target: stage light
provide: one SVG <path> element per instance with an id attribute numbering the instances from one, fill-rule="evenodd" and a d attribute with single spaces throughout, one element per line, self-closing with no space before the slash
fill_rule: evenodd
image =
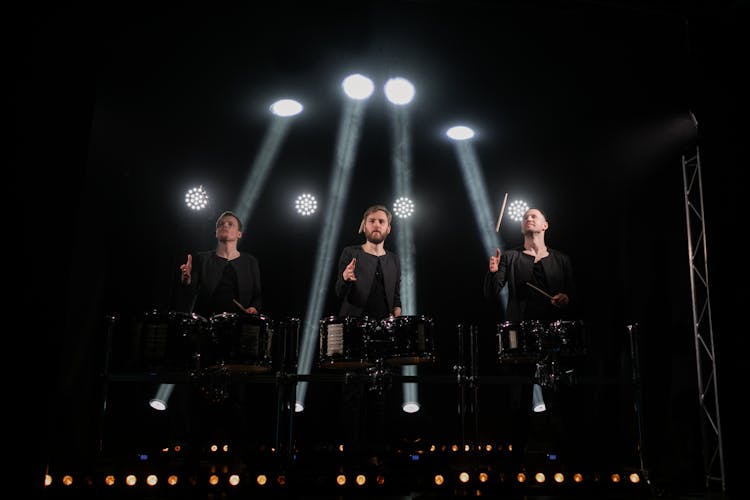
<path id="1" fill-rule="evenodd" d="M 299 114 L 303 110 L 303 106 L 298 102 L 294 100 L 290 99 L 281 99 L 281 100 L 274 102 L 270 107 L 271 112 L 276 115 L 282 117 L 286 117 L 293 116 Z"/>
<path id="2" fill-rule="evenodd" d="M 560 483 L 564 482 L 564 478 L 565 479 L 563 474 L 558 472 L 559 473 L 555 473 L 553 477 L 555 482 Z"/>
<path id="3" fill-rule="evenodd" d="M 114 486 L 115 482 L 115 476 L 110 474 L 105 476 L 104 481 L 105 485 L 110 486 Z"/>
<path id="4" fill-rule="evenodd" d="M 392 103 L 398 105 L 404 105 L 411 102 L 415 94 L 415 89 L 412 83 L 406 79 L 401 77 L 396 77 L 388 80 L 384 86 L 384 92 L 388 100 Z"/>
<path id="5" fill-rule="evenodd" d="M 256 478 L 256 483 L 261 486 L 263 486 L 266 484 L 267 484 L 268 479 L 266 475 L 262 474 L 259 474 Z"/>
<path id="6" fill-rule="evenodd" d="M 578 473 L 575 473 L 573 476 L 573 481 L 577 483 L 581 483 L 583 481 L 583 477 L 582 474 Z"/>
<path id="7" fill-rule="evenodd" d="M 521 472 L 517 474 L 516 478 L 519 483 L 524 483 L 526 480 L 526 475 L 522 472 Z"/>
<path id="8" fill-rule="evenodd" d="M 514 200 L 509 204 L 508 209 L 508 215 L 513 221 L 520 222 L 522 221 L 524 213 L 529 209 L 529 205 L 525 201 L 521 200 Z"/>
<path id="9" fill-rule="evenodd" d="M 173 475 L 168 476 L 166 483 L 171 486 L 175 486 L 177 485 L 179 481 L 178 476 L 173 474 Z"/>
<path id="10" fill-rule="evenodd" d="M 434 476 L 434 483 L 439 486 L 444 484 L 445 480 L 443 475 L 438 474 Z"/>
<path id="11" fill-rule="evenodd" d="M 210 485 L 215 486 L 219 484 L 219 479 L 218 475 L 214 474 L 210 474 L 209 477 L 208 481 Z"/>
<path id="12" fill-rule="evenodd" d="M 407 402 L 403 403 L 402 408 L 405 413 L 415 413 L 419 411 L 420 407 L 420 406 L 418 402 Z"/>
<path id="13" fill-rule="evenodd" d="M 639 474 L 635 473 L 631 473 L 629 476 L 629 479 L 631 483 L 635 484 L 640 482 L 640 478 Z"/>
<path id="14" fill-rule="evenodd" d="M 146 477 L 146 484 L 150 486 L 155 486 L 158 482 L 158 478 L 155 474 L 151 474 Z"/>
<path id="15" fill-rule="evenodd" d="M 475 134 L 472 128 L 464 126 L 453 126 L 446 131 L 446 135 L 450 138 L 457 141 L 461 141 L 473 138 Z"/>
<path id="16" fill-rule="evenodd" d="M 366 476 L 361 474 L 358 474 L 355 478 L 355 483 L 359 486 L 361 486 L 365 484 L 366 482 Z"/>
<path id="17" fill-rule="evenodd" d="M 299 401 L 296 401 L 295 404 L 295 413 L 299 413 L 304 411 L 305 408 L 303 402 Z"/>
<path id="18" fill-rule="evenodd" d="M 159 411 L 163 411 L 167 409 L 168 405 L 168 401 L 174 388 L 174 384 L 160 384 L 160 385 L 155 396 L 149 401 L 149 405 L 154 409 Z"/>
<path id="19" fill-rule="evenodd" d="M 315 197 L 310 194 L 305 193 L 298 196 L 295 202 L 295 208 L 298 213 L 303 216 L 308 216 L 314 214 L 317 210 L 317 201 Z"/>
<path id="20" fill-rule="evenodd" d="M 46 486 L 50 486 L 52 483 L 52 476 L 49 474 L 45 474 L 44 481 L 44 485 Z"/>
<path id="21" fill-rule="evenodd" d="M 480 474 L 479 472 L 478 478 L 481 483 L 485 483 L 488 481 L 489 477 L 487 473 L 485 472 L 481 472 Z"/>
<path id="22" fill-rule="evenodd" d="M 414 210 L 414 203 L 409 198 L 405 197 L 400 197 L 396 199 L 393 205 L 393 211 L 396 216 L 400 218 L 405 218 L 409 217 L 413 214 Z"/>
<path id="23" fill-rule="evenodd" d="M 621 481 L 621 477 L 620 474 L 617 473 L 613 473 L 611 476 L 611 481 L 614 483 L 618 483 Z"/>
<path id="24" fill-rule="evenodd" d="M 361 100 L 369 98 L 372 94 L 374 90 L 374 85 L 372 80 L 360 74 L 354 74 L 345 78 L 342 83 L 342 87 L 346 95 L 351 98 L 357 100 Z"/>
<path id="25" fill-rule="evenodd" d="M 537 472 L 535 475 L 535 479 L 537 483 L 543 483 L 546 481 L 546 477 L 544 473 L 540 472 Z"/>
<path id="26" fill-rule="evenodd" d="M 540 385 L 535 383 L 533 385 L 532 408 L 533 412 L 537 413 L 546 411 L 546 405 L 544 401 L 542 393 L 542 389 Z"/>
<path id="27" fill-rule="evenodd" d="M 470 475 L 466 472 L 461 472 L 458 477 L 460 482 L 465 483 L 466 483 L 469 481 L 470 477 Z"/>
<path id="28" fill-rule="evenodd" d="M 125 484 L 128 486 L 135 486 L 137 483 L 137 478 L 134 474 L 130 474 L 126 476 L 125 480 Z"/>
<path id="29" fill-rule="evenodd" d="M 346 483 L 346 476 L 342 474 L 340 474 L 336 476 L 336 481 L 337 485 L 342 486 L 344 486 Z"/>
<path id="30" fill-rule="evenodd" d="M 376 483 L 380 486 L 382 486 L 385 482 L 385 477 L 382 475 L 377 475 L 376 478 Z"/>
<path id="31" fill-rule="evenodd" d="M 74 481 L 73 482 L 73 477 L 70 475 L 64 475 L 62 478 L 62 484 L 65 486 L 72 486 Z"/>
<path id="32" fill-rule="evenodd" d="M 231 474 L 228 479 L 228 483 L 232 486 L 237 486 L 240 482 L 240 476 L 237 474 Z"/>
<path id="33" fill-rule="evenodd" d="M 185 202 L 188 207 L 193 210 L 201 210 L 207 207 L 209 200 L 207 192 L 204 189 L 202 185 L 196 188 L 192 188 L 186 193 L 185 198 Z"/>

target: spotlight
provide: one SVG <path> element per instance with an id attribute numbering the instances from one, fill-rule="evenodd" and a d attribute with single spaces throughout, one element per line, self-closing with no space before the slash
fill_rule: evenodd
<path id="1" fill-rule="evenodd" d="M 303 216 L 308 216 L 314 214 L 317 210 L 317 201 L 315 197 L 310 194 L 305 193 L 298 196 L 295 202 L 295 208 L 298 213 Z"/>
<path id="2" fill-rule="evenodd" d="M 532 410 L 537 413 L 546 411 L 546 405 L 544 401 L 542 393 L 542 389 L 540 385 L 535 383 L 533 385 Z"/>
<path id="3" fill-rule="evenodd" d="M 208 196 L 202 185 L 196 188 L 192 188 L 186 193 L 185 198 L 185 202 L 188 207 L 193 210 L 201 210 L 208 205 Z"/>
<path id="4" fill-rule="evenodd" d="M 388 79 L 384 87 L 384 91 L 387 98 L 391 103 L 398 105 L 404 105 L 411 102 L 415 94 L 415 90 L 413 84 L 406 79 L 399 77 Z"/>
<path id="5" fill-rule="evenodd" d="M 508 216 L 513 220 L 517 222 L 521 221 L 524 213 L 528 210 L 529 206 L 525 201 L 521 200 L 515 200 L 510 203 L 508 210 Z"/>
<path id="6" fill-rule="evenodd" d="M 295 404 L 295 413 L 300 413 L 304 411 L 304 405 L 302 401 L 296 401 Z"/>
<path id="7" fill-rule="evenodd" d="M 450 138 L 454 140 L 461 141 L 473 138 L 475 134 L 472 128 L 464 126 L 455 126 L 450 128 L 446 131 L 446 135 Z"/>
<path id="8" fill-rule="evenodd" d="M 360 74 L 356 74 L 346 77 L 342 83 L 342 87 L 347 95 L 351 98 L 357 100 L 362 100 L 371 96 L 374 90 L 374 84 L 370 79 Z"/>
<path id="9" fill-rule="evenodd" d="M 282 117 L 286 117 L 293 116 L 299 114 L 303 110 L 303 106 L 298 102 L 294 100 L 290 99 L 281 99 L 281 100 L 274 102 L 270 107 L 271 112 L 278 116 Z"/>
<path id="10" fill-rule="evenodd" d="M 394 213 L 397 217 L 404 218 L 410 217 L 414 211 L 414 203 L 409 198 L 405 197 L 400 197 L 394 201 L 393 209 Z"/>
<path id="11" fill-rule="evenodd" d="M 154 409 L 159 411 L 163 411 L 167 409 L 167 404 L 172 392 L 174 388 L 174 384 L 160 384 L 156 395 L 149 401 L 149 405 Z"/>
<path id="12" fill-rule="evenodd" d="M 417 402 L 405 402 L 402 406 L 402 410 L 406 413 L 415 413 L 419 411 L 420 407 L 419 403 Z"/>

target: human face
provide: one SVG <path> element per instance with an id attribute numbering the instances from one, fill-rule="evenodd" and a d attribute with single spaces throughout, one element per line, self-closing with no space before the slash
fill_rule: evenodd
<path id="1" fill-rule="evenodd" d="M 543 214 L 540 210 L 532 208 L 526 211 L 523 217 L 521 225 L 521 230 L 524 235 L 544 232 L 548 228 L 548 224 Z"/>
<path id="2" fill-rule="evenodd" d="M 237 219 L 230 215 L 226 215 L 217 222 L 216 231 L 216 238 L 220 241 L 236 241 L 243 235 L 239 229 L 239 224 Z"/>
<path id="3" fill-rule="evenodd" d="M 376 244 L 383 243 L 390 231 L 390 226 L 387 215 L 384 211 L 378 210 L 367 215 L 364 226 L 364 231 L 367 241 Z"/>

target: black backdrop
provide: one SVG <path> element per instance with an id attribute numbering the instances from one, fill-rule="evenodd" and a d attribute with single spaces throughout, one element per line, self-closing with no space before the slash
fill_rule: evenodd
<path id="1" fill-rule="evenodd" d="M 618 371 L 625 347 L 625 325 L 638 323 L 642 334 L 646 428 L 650 466 L 659 481 L 694 481 L 702 460 L 691 314 L 681 154 L 701 146 L 712 307 L 725 447 L 731 447 L 739 430 L 731 406 L 732 383 L 741 380 L 742 333 L 734 236 L 742 227 L 738 206 L 743 85 L 738 64 L 746 11 L 739 1 L 718 7 L 572 2 L 560 4 L 392 2 L 318 10 L 282 1 L 273 8 L 189 8 L 55 9 L 23 12 L 17 105 L 20 220 L 24 227 L 23 249 L 32 246 L 32 274 L 20 273 L 31 324 L 29 354 L 43 359 L 43 426 L 38 461 L 86 460 L 96 455 L 99 406 L 97 375 L 102 359 L 102 318 L 109 313 L 125 319 L 148 308 L 169 309 L 177 267 L 187 252 L 212 246 L 212 223 L 219 212 L 232 206 L 266 131 L 266 105 L 277 97 L 296 95 L 307 105 L 285 141 L 239 246 L 260 258 L 266 311 L 271 317 L 304 316 L 322 221 L 294 219 L 289 200 L 304 188 L 326 196 L 341 105 L 339 82 L 349 71 L 361 71 L 379 82 L 396 73 L 414 80 L 418 94 L 411 113 L 413 179 L 418 208 L 415 220 L 417 312 L 436 318 L 440 351 L 438 370 L 452 366 L 456 323 L 480 324 L 484 368 L 493 370 L 494 325 L 499 315 L 481 299 L 481 281 L 487 261 L 452 146 L 441 137 L 446 126 L 465 119 L 481 131 L 474 142 L 492 204 L 499 206 L 504 191 L 525 196 L 549 212 L 548 244 L 572 255 L 584 303 L 583 319 L 596 328 L 592 346 L 602 370 Z M 360 241 L 355 228 L 365 206 L 393 199 L 387 107 L 377 92 L 369 104 L 337 248 Z M 212 189 L 212 206 L 204 217 L 182 208 L 182 192 L 198 182 Z M 500 231 L 505 247 L 520 243 L 519 232 L 508 223 Z M 325 304 L 326 315 L 337 309 L 330 289 Z M 281 13 L 291 13 L 290 25 L 283 25 Z M 393 236 L 386 245 L 398 252 Z"/>

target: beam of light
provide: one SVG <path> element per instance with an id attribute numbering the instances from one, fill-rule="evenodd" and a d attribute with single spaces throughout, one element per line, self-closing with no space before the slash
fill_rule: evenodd
<path id="1" fill-rule="evenodd" d="M 156 395 L 149 401 L 149 405 L 154 409 L 159 411 L 163 411 L 167 409 L 169 399 L 174 388 L 174 384 L 160 384 Z"/>
<path id="2" fill-rule="evenodd" d="M 343 112 L 339 128 L 332 176 L 330 181 L 328 201 L 318 244 L 314 267 L 314 273 L 309 295 L 308 306 L 305 316 L 297 373 L 303 375 L 310 374 L 318 342 L 319 327 L 337 250 L 332 246 L 338 241 L 344 204 L 348 193 L 354 159 L 361 132 L 361 128 L 364 115 L 364 105 L 362 101 L 349 101 Z M 307 381 L 297 383 L 295 411 L 303 411 L 307 389 Z"/>
<path id="3" fill-rule="evenodd" d="M 384 91 L 387 98 L 390 102 L 396 105 L 404 105 L 408 104 L 413 100 L 415 93 L 415 89 L 412 83 L 407 79 L 400 77 L 395 77 L 388 80 L 384 86 Z"/>
<path id="4" fill-rule="evenodd" d="M 405 109 L 393 107 L 391 115 L 392 133 L 392 163 L 394 186 L 397 196 L 411 198 L 411 162 L 410 125 L 409 116 Z M 415 217 L 408 216 L 400 219 L 396 226 L 396 242 L 401 263 L 402 278 L 401 287 L 402 315 L 417 315 L 416 296 L 415 248 L 412 225 Z M 415 382 L 405 382 L 403 386 L 403 396 L 402 407 L 405 411 L 413 413 L 419 410 L 418 388 Z M 406 365 L 401 368 L 403 376 L 413 376 L 417 374 L 417 367 L 413 365 Z"/>
<path id="5" fill-rule="evenodd" d="M 263 189 L 266 180 L 282 143 L 288 132 L 292 120 L 287 117 L 274 116 L 266 134 L 241 191 L 238 204 L 234 211 L 247 227 L 254 207 Z"/>
<path id="6" fill-rule="evenodd" d="M 495 231 L 495 216 L 491 210 L 485 183 L 477 157 L 470 140 L 454 141 L 455 151 L 474 213 L 480 237 L 484 248 L 486 259 L 495 254 L 495 248 L 502 248 L 500 235 Z M 507 287 L 503 287 L 501 294 L 501 299 L 504 310 L 507 304 Z"/>

